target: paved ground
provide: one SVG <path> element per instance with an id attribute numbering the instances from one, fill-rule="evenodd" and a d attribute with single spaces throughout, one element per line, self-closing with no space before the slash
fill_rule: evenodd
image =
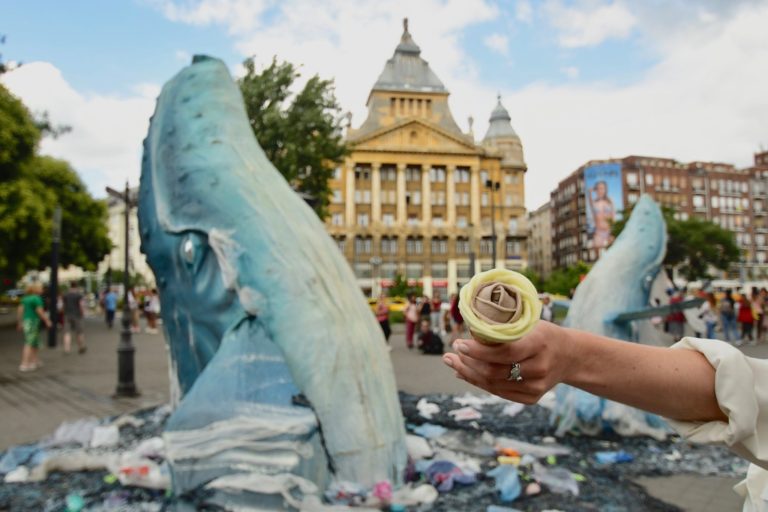
<path id="1" fill-rule="evenodd" d="M 89 349 L 85 355 L 65 354 L 59 349 L 41 349 L 41 356 L 46 366 L 35 372 L 22 374 L 17 370 L 22 345 L 21 335 L 9 326 L 2 327 L 4 318 L 0 315 L 0 444 L 0 450 L 12 445 L 37 440 L 52 432 L 62 421 L 91 416 L 98 417 L 126 412 L 168 401 L 168 373 L 166 348 L 161 335 L 137 334 L 133 337 L 136 347 L 136 382 L 142 394 L 137 399 L 112 399 L 116 385 L 117 347 L 119 339 L 119 328 L 109 331 L 99 318 L 87 318 L 86 327 Z M 665 478 L 643 478 L 639 480 L 654 496 L 687 510 L 709 512 L 741 511 L 741 500 L 731 490 L 737 479 L 679 475 Z M 410 393 L 462 393 L 475 389 L 455 378 L 437 356 L 426 356 L 406 349 L 401 326 L 396 326 L 393 334 L 391 355 L 399 388 Z M 768 358 L 768 344 L 755 347 L 743 347 L 744 352 L 755 357 Z"/>

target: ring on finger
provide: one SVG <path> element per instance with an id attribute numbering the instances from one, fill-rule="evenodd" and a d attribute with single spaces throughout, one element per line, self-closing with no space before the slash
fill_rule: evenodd
<path id="1" fill-rule="evenodd" d="M 516 362 L 517 363 L 512 363 L 509 373 L 506 380 L 511 381 L 519 382 L 523 381 L 521 374 L 521 364 Z"/>

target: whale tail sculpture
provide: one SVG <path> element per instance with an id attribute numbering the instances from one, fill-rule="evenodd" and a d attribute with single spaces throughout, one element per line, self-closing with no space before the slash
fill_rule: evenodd
<path id="1" fill-rule="evenodd" d="M 665 256 L 667 239 L 666 226 L 660 208 L 649 196 L 643 195 L 636 204 L 623 231 L 610 248 L 606 250 L 577 288 L 563 325 L 627 341 L 636 339 L 631 322 L 619 320 L 628 312 L 636 312 L 648 309 L 651 290 Z M 556 390 L 557 400 L 552 419 L 557 423 L 557 436 L 572 431 L 595 435 L 607 427 L 622 435 L 646 434 L 661 440 L 668 434 L 665 422 L 657 416 L 604 399 L 570 386 L 560 385 Z"/>
<path id="2" fill-rule="evenodd" d="M 386 480 L 399 485 L 406 463 L 405 434 L 391 364 L 379 326 L 368 309 L 349 266 L 312 210 L 296 195 L 266 157 L 254 138 L 238 89 L 222 61 L 199 56 L 163 87 L 145 142 L 139 198 L 139 219 L 142 247 L 159 285 L 164 328 L 171 359 L 171 379 L 180 400 L 166 427 L 165 437 L 176 494 L 203 486 L 227 493 L 227 506 L 282 510 L 307 508 L 333 480 L 355 482 L 365 487 Z"/>

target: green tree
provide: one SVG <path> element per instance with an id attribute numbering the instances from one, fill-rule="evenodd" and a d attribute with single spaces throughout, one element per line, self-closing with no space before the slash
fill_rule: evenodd
<path id="1" fill-rule="evenodd" d="M 579 261 L 575 264 L 564 268 L 559 268 L 554 270 L 544 284 L 543 288 L 546 292 L 568 296 L 570 296 L 572 291 L 577 287 L 581 280 L 589 271 L 591 267 L 583 261 Z"/>
<path id="2" fill-rule="evenodd" d="M 60 250 L 60 263 L 65 266 L 72 264 L 92 270 L 111 248 L 106 225 L 106 204 L 91 197 L 75 171 L 64 161 L 36 154 L 41 132 L 27 108 L 5 88 L 0 84 L 0 275 L 13 282 L 30 269 L 43 268 L 50 264 L 53 211 L 57 205 L 62 207 L 62 234 Z"/>
<path id="3" fill-rule="evenodd" d="M 336 99 L 332 80 L 324 80 L 315 75 L 308 80 L 300 92 L 293 94 L 291 88 L 301 75 L 293 63 L 279 62 L 274 58 L 269 66 L 259 71 L 251 57 L 243 63 L 247 73 L 238 81 L 252 128 L 257 139 L 269 159 L 293 187 L 313 197 L 317 214 L 322 218 L 326 216 L 330 193 L 328 182 L 335 167 L 342 162 L 348 151 L 343 138 L 341 109 Z"/>
<path id="4" fill-rule="evenodd" d="M 538 290 L 542 290 L 543 288 L 544 281 L 540 275 L 529 267 L 525 267 L 527 268 L 521 270 L 520 273 L 527 277 L 536 288 Z"/>
<path id="5" fill-rule="evenodd" d="M 393 285 L 388 288 L 388 295 L 391 297 L 407 297 L 412 294 L 419 296 L 423 295 L 423 288 L 420 286 L 409 286 L 407 280 L 400 274 L 396 274 Z"/>
<path id="6" fill-rule="evenodd" d="M 740 249 L 736 243 L 734 234 L 714 223 L 694 216 L 684 220 L 675 219 L 675 210 L 668 207 L 662 207 L 662 212 L 667 228 L 667 249 L 663 266 L 671 280 L 673 269 L 677 268 L 680 273 L 688 280 L 693 280 L 710 278 L 709 268 L 713 267 L 722 270 L 726 270 L 740 259 Z M 622 220 L 615 222 L 612 228 L 614 236 L 618 236 L 623 229 L 631 213 L 631 209 L 623 213 Z"/>

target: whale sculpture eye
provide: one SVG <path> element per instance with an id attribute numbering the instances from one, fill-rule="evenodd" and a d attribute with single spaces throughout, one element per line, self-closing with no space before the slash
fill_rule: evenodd
<path id="1" fill-rule="evenodd" d="M 182 239 L 179 247 L 181 260 L 192 274 L 196 274 L 201 266 L 206 250 L 206 242 L 204 236 L 195 232 L 188 232 Z"/>

